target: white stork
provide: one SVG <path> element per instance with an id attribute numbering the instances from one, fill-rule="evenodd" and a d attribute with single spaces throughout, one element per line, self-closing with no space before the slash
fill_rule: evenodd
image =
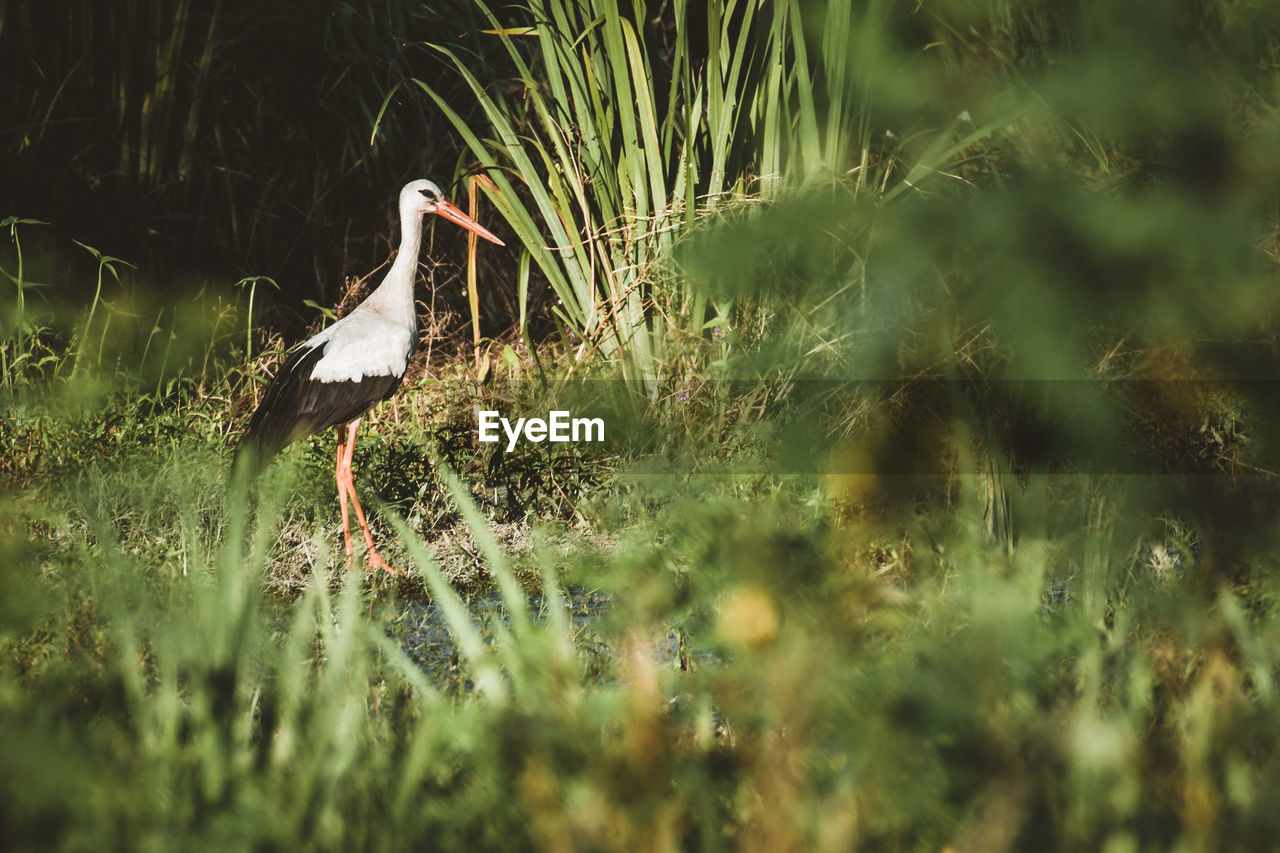
<path id="1" fill-rule="evenodd" d="M 367 545 L 367 568 L 397 572 L 378 555 L 353 483 L 351 466 L 356 434 L 362 414 L 373 405 L 392 396 L 400 384 L 417 341 L 414 289 L 424 214 L 436 213 L 501 246 L 503 242 L 445 198 L 437 185 L 427 180 L 416 180 L 405 185 L 399 196 L 401 240 L 397 256 L 381 284 L 354 310 L 293 350 L 270 382 L 237 448 L 237 457 L 250 456 L 252 469 L 257 471 L 290 442 L 335 425 L 340 427 L 335 473 L 342 515 L 345 550 L 349 563 L 354 552 L 349 526 L 348 497 L 353 506 Z"/>

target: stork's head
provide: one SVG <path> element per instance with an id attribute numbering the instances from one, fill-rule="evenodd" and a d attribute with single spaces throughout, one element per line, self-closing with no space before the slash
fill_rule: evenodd
<path id="1" fill-rule="evenodd" d="M 443 193 L 436 184 L 428 180 L 420 179 L 406 184 L 400 194 L 400 208 L 402 215 L 411 214 L 437 214 L 457 224 L 498 245 L 505 245 L 502 241 L 457 207 L 445 199 Z"/>

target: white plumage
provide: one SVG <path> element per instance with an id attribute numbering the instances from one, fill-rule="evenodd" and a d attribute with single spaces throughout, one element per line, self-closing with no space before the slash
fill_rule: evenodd
<path id="1" fill-rule="evenodd" d="M 321 382 L 358 382 L 368 376 L 393 376 L 402 378 L 414 345 L 416 329 L 413 325 L 403 325 L 379 313 L 359 314 L 363 305 L 341 321 L 328 329 L 332 334 L 321 333 L 304 344 L 308 349 L 323 345 L 323 354 L 313 367 L 309 379 Z"/>

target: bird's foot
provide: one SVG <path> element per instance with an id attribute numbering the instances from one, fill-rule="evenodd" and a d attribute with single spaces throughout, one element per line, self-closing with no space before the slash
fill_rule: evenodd
<path id="1" fill-rule="evenodd" d="M 377 570 L 382 570 L 393 576 L 402 574 L 401 570 L 386 562 L 374 551 L 366 557 L 366 562 L 365 567 L 367 572 L 373 572 Z"/>

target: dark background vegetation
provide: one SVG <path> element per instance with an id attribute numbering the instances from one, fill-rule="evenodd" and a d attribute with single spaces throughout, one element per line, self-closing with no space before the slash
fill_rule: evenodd
<path id="1" fill-rule="evenodd" d="M 476 164 L 439 110 L 419 93 L 402 89 L 390 98 L 376 141 L 371 143 L 373 123 L 388 93 L 412 79 L 427 80 L 469 124 L 481 120 L 480 106 L 430 43 L 455 49 L 490 88 L 519 90 L 510 63 L 483 30 L 491 26 L 474 3 L 253 3 L 231 0 L 139 3 L 121 7 L 83 2 L 8 0 L 0 13 L 0 152 L 0 210 L 52 223 L 50 233 L 79 240 L 180 285 L 187 270 L 274 277 L 289 313 L 278 319 L 297 331 L 296 305 L 305 297 L 330 306 L 342 296 L 344 276 L 360 275 L 384 261 L 396 226 L 391 201 L 398 186 L 417 176 L 431 176 L 459 197 L 455 179 Z M 1061 157 L 1100 180 L 1137 188 L 1165 185 L 1233 215 L 1241 208 L 1272 217 L 1279 175 L 1269 108 L 1279 13 L 1263 3 L 1146 0 L 1114 6 L 1085 2 L 888 4 L 884 68 L 871 83 L 875 132 L 954 115 L 1013 80 L 1031 86 L 1065 124 Z M 670 72 L 675 11 L 669 3 L 636 7 L 656 72 Z M 692 3 L 683 17 L 696 68 L 707 25 L 706 4 Z M 986 152 L 998 175 L 1044 167 L 1044 161 L 997 149 Z M 457 258 L 461 236 L 442 231 L 439 256 Z M 491 276 L 491 287 L 510 288 L 510 271 Z M 529 21 L 529 13 L 508 9 L 509 26 Z M 1081 259 L 1068 244 L 1057 255 L 1070 264 Z M 750 176 L 749 155 L 731 167 Z M 1027 225 L 1051 235 L 1054 222 Z"/>
<path id="2" fill-rule="evenodd" d="M 396 236 L 395 193 L 409 179 L 431 176 L 457 199 L 459 188 L 450 185 L 465 157 L 444 119 L 420 98 L 393 96 L 383 119 L 385 132 L 371 145 L 372 124 L 388 92 L 411 77 L 439 78 L 444 68 L 423 42 L 453 44 L 481 61 L 478 12 L 472 3 L 263 3 L 196 1 L 118 5 L 75 2 L 9 2 L 0 18 L 0 114 L 5 117 L 0 133 L 0 208 L 51 223 L 54 234 L 79 240 L 148 269 L 156 281 L 196 271 L 226 276 L 266 275 L 281 284 L 280 300 L 293 308 L 305 297 L 330 306 L 342 296 L 344 275 L 362 275 L 385 260 Z M 458 254 L 462 239 L 441 233 L 442 254 Z M 443 88 L 457 95 L 461 87 L 444 82 Z M 458 97 L 458 108 L 476 110 Z"/>
<path id="3" fill-rule="evenodd" d="M 518 88 L 510 65 L 482 31 L 490 26 L 474 3 L 285 2 L 264 4 L 242 0 L 159 0 L 120 7 L 70 0 L 47 3 L 11 0 L 0 11 L 0 152 L 0 210 L 50 223 L 50 230 L 30 236 L 37 242 L 75 239 L 138 265 L 171 288 L 193 287 L 192 272 L 274 278 L 280 291 L 265 294 L 282 309 L 271 320 L 295 335 L 303 329 L 302 299 L 333 306 L 344 294 L 343 279 L 364 274 L 385 261 L 396 237 L 395 193 L 406 181 L 425 176 L 438 182 L 456 202 L 466 195 L 458 179 L 474 166 L 448 121 L 418 90 L 394 92 L 413 78 L 430 81 L 466 122 L 477 122 L 482 110 L 432 45 L 450 47 L 469 59 L 477 75 L 496 87 Z M 676 22 L 670 5 L 654 3 L 639 20 L 651 32 L 654 61 L 662 68 Z M 442 258 L 459 258 L 464 237 L 442 228 L 433 251 Z M 499 254 L 489 284 L 511 292 L 511 256 Z M 459 311 L 466 304 L 456 288 L 442 289 L 442 307 Z M 687 24 L 695 31 L 705 28 L 706 10 L 694 8 Z M 488 293 L 483 306 L 491 312 L 511 306 Z M 529 21 L 528 11 L 511 10 L 511 25 Z M 445 261 L 445 279 L 456 274 L 455 263 Z M 373 122 L 385 108 L 376 141 Z"/>

